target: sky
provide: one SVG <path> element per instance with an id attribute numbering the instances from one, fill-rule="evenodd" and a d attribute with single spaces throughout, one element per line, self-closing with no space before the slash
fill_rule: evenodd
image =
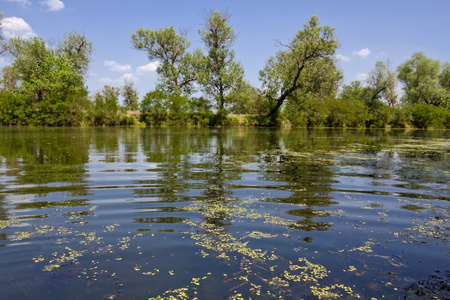
<path id="1" fill-rule="evenodd" d="M 91 94 L 102 89 L 104 85 L 121 87 L 126 79 L 133 80 L 141 98 L 155 87 L 157 62 L 149 61 L 145 52 L 132 49 L 130 35 L 140 27 L 152 29 L 162 28 L 173 25 L 175 29 L 188 29 L 188 38 L 192 44 L 188 50 L 199 48 L 205 50 L 197 30 L 203 27 L 205 13 L 210 10 L 227 11 L 231 16 L 230 23 L 238 34 L 234 47 L 236 59 L 243 64 L 246 78 L 253 86 L 260 87 L 258 72 L 263 68 L 266 61 L 280 49 L 276 41 L 288 43 L 313 14 L 319 16 L 321 25 L 328 25 L 334 28 L 340 45 L 335 54 L 346 83 L 356 80 L 365 80 L 377 61 L 389 62 L 393 69 L 410 58 L 414 52 L 422 51 L 429 57 L 443 62 L 450 61 L 450 0 L 308 0 L 241 0 L 235 1 L 172 0 L 0 0 L 0 9 L 4 14 L 2 25 L 5 38 L 18 36 L 26 39 L 37 35 L 53 45 L 66 34 L 70 32 L 83 33 L 93 44 L 94 50 L 86 83 Z M 10 57 L 3 55 L 0 59 L 0 69 L 12 62 Z"/>

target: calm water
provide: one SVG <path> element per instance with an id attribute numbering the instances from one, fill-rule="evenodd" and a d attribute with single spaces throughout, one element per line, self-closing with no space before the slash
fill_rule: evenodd
<path id="1" fill-rule="evenodd" d="M 394 131 L 231 129 L 38 128 L 0 128 L 0 299 L 148 299 L 154 297 L 181 299 L 279 299 L 374 299 L 450 299 L 449 219 L 450 213 L 450 131 Z"/>

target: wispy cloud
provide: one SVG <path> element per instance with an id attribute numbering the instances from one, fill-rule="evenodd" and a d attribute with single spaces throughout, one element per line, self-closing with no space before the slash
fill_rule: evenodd
<path id="1" fill-rule="evenodd" d="M 36 35 L 29 24 L 21 18 L 15 17 L 10 17 L 8 18 L 4 18 L 2 22 L 2 24 L 4 35 L 7 38 L 19 37 L 23 39 L 28 39 L 32 37 L 37 36 Z"/>
<path id="2" fill-rule="evenodd" d="M 369 76 L 369 74 L 367 73 L 357 73 L 356 78 L 356 80 L 363 81 L 367 80 L 367 79 Z"/>
<path id="3" fill-rule="evenodd" d="M 47 0 L 39 2 L 42 5 L 47 6 L 49 11 L 58 11 L 64 9 L 65 7 L 64 3 L 60 0 Z"/>
<path id="4" fill-rule="evenodd" d="M 15 2 L 19 4 L 23 7 L 25 7 L 32 4 L 31 3 L 31 2 L 27 0 L 5 0 L 8 2 Z"/>
<path id="5" fill-rule="evenodd" d="M 370 55 L 371 51 L 367 48 L 364 48 L 358 51 L 355 51 L 352 53 L 362 58 L 366 58 Z"/>
<path id="6" fill-rule="evenodd" d="M 348 62 L 352 59 L 349 57 L 345 56 L 341 54 L 337 54 L 336 57 L 337 60 L 342 61 Z"/>
<path id="7" fill-rule="evenodd" d="M 128 72 L 132 70 L 131 66 L 127 64 L 125 65 L 123 65 L 111 60 L 105 60 L 104 63 L 105 66 L 109 67 L 111 71 L 116 72 Z"/>
<path id="8" fill-rule="evenodd" d="M 118 78 L 101 77 L 99 80 L 99 82 L 106 84 L 113 84 L 120 85 L 126 80 L 136 82 L 140 79 L 136 77 L 131 73 L 126 73 L 124 74 Z"/>
<path id="9" fill-rule="evenodd" d="M 159 66 L 159 62 L 157 61 L 153 62 L 152 62 L 146 65 L 140 66 L 136 69 L 137 74 L 139 75 L 143 75 L 146 73 L 156 72 L 157 67 Z"/>

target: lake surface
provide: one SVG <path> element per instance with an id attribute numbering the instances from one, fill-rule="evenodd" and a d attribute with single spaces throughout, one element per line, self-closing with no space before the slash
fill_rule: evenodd
<path id="1" fill-rule="evenodd" d="M 151 298 L 184 299 L 429 299 L 450 299 L 450 224 L 450 131 L 291 130 L 246 128 L 230 129 L 81 128 L 0 128 L 0 299 L 147 299 Z"/>

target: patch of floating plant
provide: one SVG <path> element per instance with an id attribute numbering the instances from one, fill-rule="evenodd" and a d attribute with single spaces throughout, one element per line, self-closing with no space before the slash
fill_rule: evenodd
<path id="1" fill-rule="evenodd" d="M 5 229 L 13 225 L 18 225 L 19 223 L 19 221 L 15 220 L 0 220 L 0 229 Z"/>
<path id="2" fill-rule="evenodd" d="M 382 205 L 381 204 L 370 201 L 369 203 L 361 207 L 363 209 L 368 209 L 381 208 L 384 206 Z"/>
<path id="3" fill-rule="evenodd" d="M 412 211 L 419 211 L 427 208 L 420 206 L 412 204 L 407 204 L 405 205 L 400 206 L 400 208 Z"/>
<path id="4" fill-rule="evenodd" d="M 432 212 L 433 216 L 431 216 L 425 219 L 413 219 L 414 226 L 406 228 L 401 232 L 410 239 L 409 243 L 413 244 L 416 243 L 425 243 L 438 240 L 443 243 L 448 243 L 450 240 L 450 207 L 434 206 L 428 210 Z"/>
<path id="5" fill-rule="evenodd" d="M 184 209 L 188 211 L 197 212 L 203 217 L 199 220 L 186 220 L 185 223 L 191 226 L 194 230 L 185 232 L 201 247 L 199 254 L 204 258 L 215 258 L 221 260 L 229 265 L 239 266 L 235 273 L 223 275 L 223 284 L 229 287 L 228 292 L 229 299 L 244 299 L 243 296 L 274 298 L 284 297 L 293 298 L 299 296 L 295 290 L 302 288 L 302 295 L 309 294 L 321 299 L 339 298 L 343 295 L 359 298 L 358 294 L 354 292 L 352 287 L 339 283 L 331 284 L 327 280 L 330 272 L 325 266 L 314 263 L 303 257 L 288 261 L 277 254 L 276 249 L 270 250 L 253 247 L 252 240 L 277 238 L 278 234 L 256 231 L 247 231 L 240 233 L 232 233 L 222 224 L 211 221 L 227 219 L 229 225 L 247 221 L 257 221 L 275 226 L 288 231 L 298 229 L 299 223 L 293 220 L 266 213 L 260 213 L 256 208 L 261 206 L 261 201 L 257 199 L 227 198 L 220 198 L 210 202 L 195 202 Z M 187 286 L 182 289 L 189 297 L 194 297 L 195 293 Z M 319 211 L 316 215 L 332 216 L 335 212 Z M 166 293 L 154 299 L 170 299 Z"/>

